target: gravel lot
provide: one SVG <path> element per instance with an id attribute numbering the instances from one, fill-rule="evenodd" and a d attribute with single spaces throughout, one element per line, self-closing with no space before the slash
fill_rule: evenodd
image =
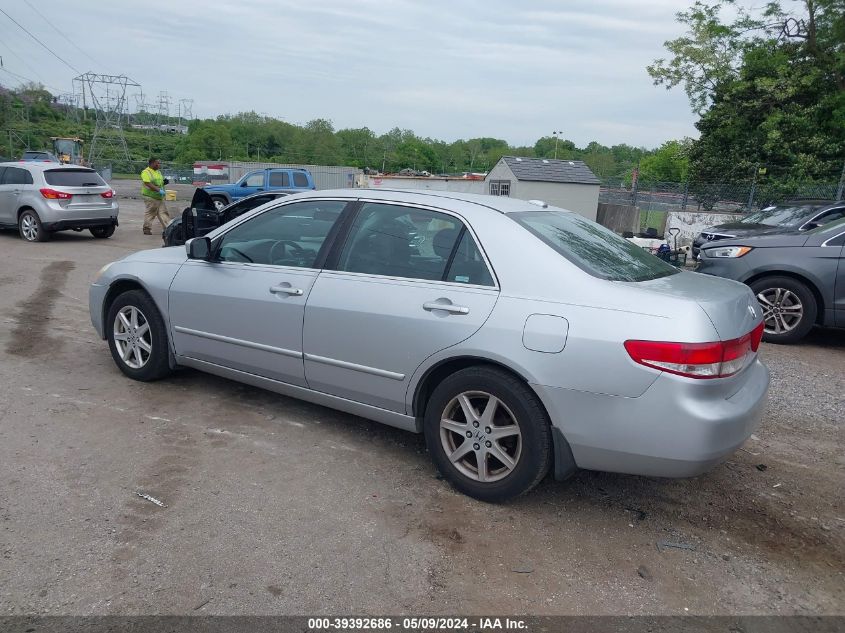
<path id="1" fill-rule="evenodd" d="M 61 233 L 45 244 L 25 244 L 12 232 L 0 232 L 0 551 L 0 614 L 277 614 L 300 613 L 754 614 L 845 614 L 845 533 L 843 431 L 845 413 L 845 332 L 815 332 L 802 346 L 763 346 L 762 353 L 774 375 L 764 424 L 742 450 L 707 475 L 691 480 L 667 480 L 585 472 L 564 483 L 545 481 L 534 493 L 506 506 L 485 505 L 454 493 L 437 478 L 421 437 L 186 369 L 158 384 L 133 383 L 120 374 L 88 319 L 87 285 L 102 265 L 136 249 L 160 246 L 159 238 L 141 235 L 142 203 L 125 197 L 137 188 L 135 183 L 117 183 L 122 197 L 121 227 L 110 240 L 95 240 L 87 233 Z M 140 490 L 166 502 L 163 509 L 134 495 Z M 177 187 L 185 200 L 191 188 Z"/>

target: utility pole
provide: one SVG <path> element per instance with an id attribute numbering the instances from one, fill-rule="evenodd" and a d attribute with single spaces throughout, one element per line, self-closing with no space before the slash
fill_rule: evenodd
<path id="1" fill-rule="evenodd" d="M 845 193 L 845 162 L 843 162 L 843 167 L 838 187 L 836 199 L 838 201 L 843 199 L 843 193 Z"/>
<path id="2" fill-rule="evenodd" d="M 562 134 L 562 131 L 553 131 L 553 135 L 555 139 L 554 159 L 557 159 L 559 135 Z"/>

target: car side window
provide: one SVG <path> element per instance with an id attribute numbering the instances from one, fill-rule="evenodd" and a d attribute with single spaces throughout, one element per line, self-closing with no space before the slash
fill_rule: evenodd
<path id="1" fill-rule="evenodd" d="M 293 178 L 294 186 L 300 188 L 305 188 L 309 187 L 309 183 L 306 174 L 299 172 L 293 172 Z"/>
<path id="2" fill-rule="evenodd" d="M 4 175 L 7 168 L 5 167 L 0 166 L 0 185 L 4 184 Z"/>
<path id="3" fill-rule="evenodd" d="M 244 186 L 251 187 L 262 187 L 264 184 L 264 172 L 257 172 L 248 176 L 244 182 Z"/>
<path id="4" fill-rule="evenodd" d="M 814 219 L 814 223 L 820 226 L 822 226 L 845 217 L 845 208 L 839 208 L 835 209 L 832 209 Z"/>
<path id="5" fill-rule="evenodd" d="M 345 201 L 309 200 L 274 208 L 249 219 L 225 233 L 218 247 L 218 261 L 312 268 L 331 229 L 337 221 L 345 205 Z"/>
<path id="6" fill-rule="evenodd" d="M 289 187 L 290 185 L 289 177 L 288 172 L 284 171 L 271 171 L 269 177 L 269 185 L 272 187 Z"/>
<path id="7" fill-rule="evenodd" d="M 31 175 L 28 170 L 14 167 L 7 167 L 4 175 L 3 184 L 14 185 L 33 184 L 33 180 Z"/>
<path id="8" fill-rule="evenodd" d="M 452 253 L 464 227 L 461 221 L 447 214 L 405 206 L 375 203 L 365 203 L 357 214 L 339 259 L 338 270 L 376 275 L 427 280 L 443 280 Z"/>
<path id="9" fill-rule="evenodd" d="M 468 230 L 464 230 L 446 277 L 446 281 L 458 283 L 486 286 L 495 286 L 493 278 L 477 244 Z"/>
<path id="10" fill-rule="evenodd" d="M 843 233 L 833 238 L 828 240 L 826 243 L 827 246 L 841 246 L 845 245 L 845 231 Z"/>

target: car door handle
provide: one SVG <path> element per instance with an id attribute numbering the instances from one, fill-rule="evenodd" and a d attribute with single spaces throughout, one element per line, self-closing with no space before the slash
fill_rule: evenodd
<path id="1" fill-rule="evenodd" d="M 290 286 L 285 286 L 277 285 L 269 288 L 269 291 L 274 294 L 284 294 L 292 296 L 303 296 L 303 290 L 298 288 L 294 288 Z"/>
<path id="2" fill-rule="evenodd" d="M 467 307 L 450 304 L 435 302 L 427 302 L 422 305 L 424 310 L 429 311 L 440 310 L 455 314 L 460 314 L 464 315 L 469 313 L 469 308 Z"/>

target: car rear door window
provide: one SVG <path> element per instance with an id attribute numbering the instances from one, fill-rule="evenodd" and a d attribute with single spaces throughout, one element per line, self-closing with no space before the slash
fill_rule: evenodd
<path id="1" fill-rule="evenodd" d="M 284 171 L 271 171 L 269 178 L 269 185 L 272 187 L 290 187 L 290 182 L 288 172 Z"/>
<path id="2" fill-rule="evenodd" d="M 3 179 L 3 184 L 12 185 L 20 185 L 33 184 L 33 180 L 31 175 L 28 170 L 14 167 L 7 167 Z"/>
<path id="3" fill-rule="evenodd" d="M 450 282 L 486 286 L 495 286 L 494 280 L 477 244 L 468 230 L 464 229 L 456 250 L 452 258 L 446 278 Z"/>
<path id="4" fill-rule="evenodd" d="M 310 200 L 276 207 L 247 220 L 225 233 L 217 249 L 219 261 L 313 268 L 328 235 L 346 205 L 346 201 L 334 200 Z"/>
<path id="5" fill-rule="evenodd" d="M 307 188 L 310 186 L 309 184 L 307 175 L 301 172 L 293 172 L 293 178 L 294 186 L 300 188 Z"/>
<path id="6" fill-rule="evenodd" d="M 84 169 L 56 169 L 44 171 L 45 180 L 48 184 L 56 186 L 73 187 L 98 186 L 107 186 L 105 182 L 98 173 L 92 170 Z"/>
<path id="7" fill-rule="evenodd" d="M 571 262 L 586 272 L 596 277 L 613 281 L 646 281 L 678 273 L 676 268 L 609 230 L 574 213 L 558 211 L 530 211 L 507 214 L 515 221 Z"/>
<path id="8" fill-rule="evenodd" d="M 338 269 L 342 271 L 394 277 L 428 280 L 444 280 L 449 263 L 464 227 L 461 221 L 452 216 L 434 211 L 405 206 L 375 203 L 366 203 L 361 208 L 354 221 L 339 259 Z"/>

